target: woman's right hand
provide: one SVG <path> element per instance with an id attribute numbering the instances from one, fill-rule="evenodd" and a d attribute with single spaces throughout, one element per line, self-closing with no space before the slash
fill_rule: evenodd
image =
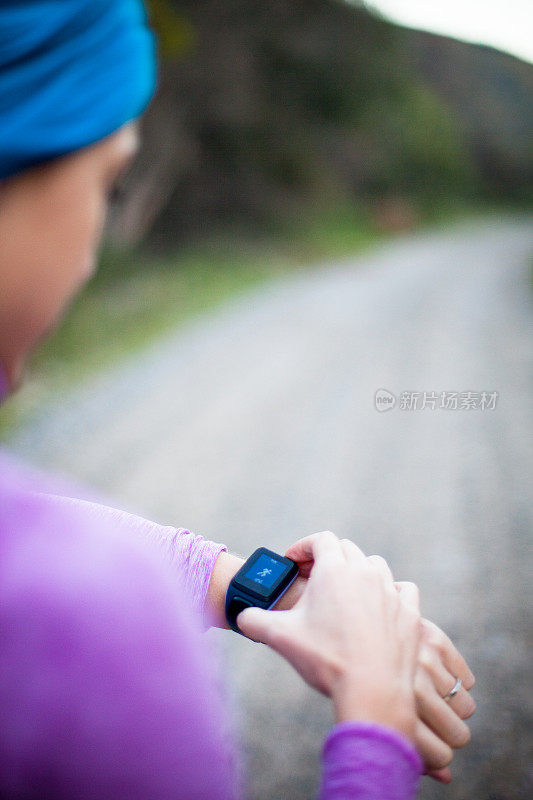
<path id="1" fill-rule="evenodd" d="M 464 721 L 475 712 L 475 703 L 469 693 L 474 683 L 474 676 L 463 657 L 448 637 L 434 624 L 422 618 L 422 631 L 414 683 L 418 717 L 415 744 L 425 764 L 427 774 L 440 782 L 449 783 L 452 777 L 448 766 L 452 760 L 454 751 L 469 742 L 470 732 Z M 298 579 L 275 608 L 289 608 L 297 602 L 314 567 L 314 561 L 311 546 L 314 536 L 307 536 L 290 545 L 285 555 L 298 563 L 300 571 Z M 451 701 L 443 699 L 457 679 L 461 678 L 463 686 Z M 390 571 L 385 561 L 377 556 L 369 556 L 368 559 L 392 578 Z M 403 597 L 403 591 L 412 592 L 411 584 L 395 583 L 396 587 Z"/>
<path id="2" fill-rule="evenodd" d="M 395 728 L 412 740 L 415 736 L 416 717 L 414 682 L 421 628 L 421 621 L 417 588 L 411 584 L 403 589 L 401 598 L 388 571 L 369 560 L 353 542 L 339 539 L 330 531 L 310 536 L 314 566 L 302 595 L 292 609 L 284 611 L 268 611 L 257 608 L 245 609 L 237 618 L 238 625 L 245 635 L 270 646 L 291 663 L 307 683 L 331 698 L 337 721 L 352 720 L 372 721 Z"/>

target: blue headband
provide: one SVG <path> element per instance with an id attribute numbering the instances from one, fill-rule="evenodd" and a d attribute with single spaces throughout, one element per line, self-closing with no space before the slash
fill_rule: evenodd
<path id="1" fill-rule="evenodd" d="M 152 94 L 155 84 L 155 50 L 153 37 L 147 26 L 145 12 L 140 0 L 0 0 L 0 180 L 32 165 L 76 150 L 102 139 L 142 113 Z"/>

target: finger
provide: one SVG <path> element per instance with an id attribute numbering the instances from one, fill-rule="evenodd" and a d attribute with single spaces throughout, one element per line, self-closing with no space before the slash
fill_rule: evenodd
<path id="1" fill-rule="evenodd" d="M 299 572 L 299 578 L 305 579 L 309 579 L 314 563 L 314 559 L 311 559 L 303 561 L 298 559 L 292 554 L 290 549 L 285 553 L 286 557 L 290 558 L 298 564 Z"/>
<path id="2" fill-rule="evenodd" d="M 236 620 L 239 630 L 246 636 L 254 641 L 263 643 L 267 645 L 272 645 L 273 632 L 275 624 L 279 622 L 279 616 L 288 612 L 270 611 L 255 607 L 250 607 L 240 612 L 237 616 Z"/>
<path id="3" fill-rule="evenodd" d="M 315 557 L 315 552 L 317 537 L 322 537 L 326 535 L 333 538 L 338 541 L 336 536 L 331 531 L 323 531 L 317 533 L 311 534 L 299 540 L 289 547 L 285 553 L 286 557 L 290 558 L 299 564 L 303 562 L 313 562 Z"/>
<path id="4" fill-rule="evenodd" d="M 443 742 L 422 720 L 417 720 L 415 731 L 415 745 L 423 760 L 427 771 L 441 770 L 447 767 L 451 762 L 453 758 L 453 751 L 450 746 Z"/>
<path id="5" fill-rule="evenodd" d="M 417 711 L 420 720 L 424 722 L 442 741 L 454 749 L 462 747 L 470 741 L 470 729 L 437 692 L 429 675 L 425 672 L 418 670 L 415 680 L 415 692 Z"/>
<path id="6" fill-rule="evenodd" d="M 395 581 L 394 584 L 395 584 L 395 588 L 400 592 L 403 585 L 407 583 L 406 581 Z"/>
<path id="7" fill-rule="evenodd" d="M 289 547 L 285 552 L 285 556 L 296 562 L 300 565 L 313 562 L 314 560 L 310 539 L 317 534 L 313 534 L 298 540 Z"/>
<path id="8" fill-rule="evenodd" d="M 427 770 L 427 776 L 445 785 L 449 784 L 452 780 L 452 775 L 451 770 L 447 767 L 435 770 Z"/>
<path id="9" fill-rule="evenodd" d="M 409 607 L 418 613 L 420 613 L 420 598 L 418 586 L 414 583 L 410 582 L 402 582 L 401 584 L 397 584 L 398 590 L 402 601 Z"/>
<path id="10" fill-rule="evenodd" d="M 420 663 L 430 675 L 437 691 L 443 698 L 451 691 L 456 681 L 456 676 L 450 669 L 458 669 L 458 676 L 463 681 L 463 685 L 455 695 L 447 701 L 450 707 L 463 719 L 467 719 L 475 712 L 476 706 L 474 699 L 468 693 L 467 688 L 472 685 L 473 676 L 468 669 L 463 659 L 463 671 L 461 675 L 461 664 L 449 656 L 453 650 L 461 657 L 448 637 L 433 623 L 423 620 L 422 625 L 422 638 L 420 656 Z M 449 669 L 445 665 L 450 663 L 454 665 Z"/>
<path id="11" fill-rule="evenodd" d="M 357 546 L 354 542 L 348 539 L 341 539 L 340 542 L 341 548 L 345 557 L 349 561 L 360 561 L 365 558 L 364 554 Z"/>
<path id="12" fill-rule="evenodd" d="M 372 555 L 367 557 L 367 561 L 375 567 L 383 576 L 387 584 L 388 583 L 393 582 L 393 576 L 389 566 L 385 559 L 378 555 Z"/>
<path id="13" fill-rule="evenodd" d="M 419 660 L 419 669 L 427 673 L 438 695 L 443 699 L 447 696 L 455 684 L 455 679 L 444 666 L 439 651 L 423 637 L 420 645 Z M 455 696 L 446 702 L 461 719 L 466 719 L 473 715 L 476 708 L 475 701 L 462 686 Z"/>
<path id="14" fill-rule="evenodd" d="M 320 563 L 339 564 L 343 563 L 345 559 L 338 537 L 330 531 L 324 531 L 314 535 L 311 539 L 311 548 L 313 557 L 316 565 Z"/>
<path id="15" fill-rule="evenodd" d="M 476 703 L 470 694 L 462 687 L 450 699 L 448 696 L 451 690 L 455 687 L 456 679 L 441 666 L 436 668 L 435 674 L 436 676 L 433 681 L 438 694 L 453 712 L 460 718 L 464 720 L 470 718 L 474 713 L 476 709 Z"/>
<path id="16" fill-rule="evenodd" d="M 461 679 L 465 690 L 470 690 L 473 686 L 475 682 L 475 677 L 468 665 L 463 657 L 449 638 L 438 626 L 427 620 L 423 620 L 424 637 L 428 643 L 434 647 L 439 653 L 446 669 L 454 676 Z"/>

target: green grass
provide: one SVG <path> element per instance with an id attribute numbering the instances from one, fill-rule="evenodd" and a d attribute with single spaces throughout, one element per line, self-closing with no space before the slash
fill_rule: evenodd
<path id="1" fill-rule="evenodd" d="M 126 254 L 103 252 L 97 273 L 66 312 L 60 326 L 39 349 L 33 358 L 23 388 L 3 405 L 0 414 L 0 434 L 6 436 L 40 405 L 89 376 L 148 345 L 170 329 L 174 329 L 260 284 L 294 272 L 312 264 L 358 252 L 376 241 L 377 235 L 370 220 L 357 209 L 342 208 L 308 218 L 299 224 L 260 238 L 226 232 L 170 255 L 153 255 L 137 252 Z"/>

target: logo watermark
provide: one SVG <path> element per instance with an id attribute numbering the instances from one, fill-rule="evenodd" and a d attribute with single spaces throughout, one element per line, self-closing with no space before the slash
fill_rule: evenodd
<path id="1" fill-rule="evenodd" d="M 403 391 L 399 393 L 398 397 L 387 389 L 381 388 L 375 391 L 374 400 L 374 405 L 377 411 L 382 412 L 388 411 L 396 407 L 402 411 L 428 410 L 461 411 L 486 411 L 495 410 L 499 399 L 499 393 L 495 391 L 474 391 L 470 390 L 460 391 Z"/>
<path id="2" fill-rule="evenodd" d="M 390 410 L 395 407 L 396 402 L 396 398 L 394 394 L 389 391 L 385 389 L 378 389 L 375 393 L 374 401 L 376 409 L 381 412 Z"/>

